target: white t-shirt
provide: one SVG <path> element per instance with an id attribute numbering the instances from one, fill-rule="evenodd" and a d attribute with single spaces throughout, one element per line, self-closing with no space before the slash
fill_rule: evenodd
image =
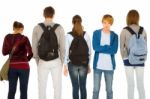
<path id="1" fill-rule="evenodd" d="M 111 57 L 110 54 L 108 54 L 100 53 L 99 56 L 97 64 L 97 69 L 106 70 L 113 70 Z M 104 33 L 102 30 L 101 37 L 101 41 L 100 42 L 101 46 L 108 45 L 110 45 L 110 33 Z"/>

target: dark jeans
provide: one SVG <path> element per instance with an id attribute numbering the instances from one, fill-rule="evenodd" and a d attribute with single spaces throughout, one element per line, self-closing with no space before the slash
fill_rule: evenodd
<path id="1" fill-rule="evenodd" d="M 74 65 L 71 63 L 69 63 L 68 66 L 68 68 L 72 84 L 73 90 L 73 99 L 79 99 L 79 87 L 80 89 L 81 95 L 81 99 L 87 99 L 86 83 L 87 73 L 88 69 L 87 66 L 78 66 Z"/>
<path id="2" fill-rule="evenodd" d="M 8 75 L 9 82 L 9 86 L 8 99 L 15 99 L 15 96 L 17 84 L 17 83 L 19 77 L 20 85 L 20 93 L 21 91 L 20 95 L 20 99 L 27 99 L 27 93 L 28 85 L 29 73 L 29 69 L 27 70 L 16 69 L 10 68 Z"/>

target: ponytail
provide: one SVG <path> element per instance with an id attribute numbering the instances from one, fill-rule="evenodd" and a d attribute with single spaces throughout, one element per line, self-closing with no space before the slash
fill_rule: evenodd
<path id="1" fill-rule="evenodd" d="M 82 21 L 81 17 L 79 15 L 75 15 L 73 18 L 72 23 L 73 23 L 73 27 L 72 31 L 75 35 L 79 36 L 83 36 L 83 28 L 81 23 Z"/>

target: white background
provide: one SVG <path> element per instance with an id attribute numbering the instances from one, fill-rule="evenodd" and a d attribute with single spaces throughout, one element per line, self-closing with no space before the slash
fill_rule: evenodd
<path id="1" fill-rule="evenodd" d="M 114 18 L 114 23 L 111 29 L 115 31 L 119 36 L 122 29 L 122 28 L 126 26 L 126 16 L 129 10 L 131 9 L 135 9 L 139 11 L 140 15 L 140 25 L 144 26 L 148 36 L 148 46 L 150 41 L 149 42 L 150 34 L 149 35 L 150 27 L 150 14 L 148 14 L 150 8 L 149 5 L 148 0 L 1 0 L 0 3 L 0 50 L 1 50 L 4 38 L 7 33 L 11 33 L 12 31 L 12 25 L 15 20 L 22 22 L 25 26 L 24 35 L 27 35 L 31 42 L 33 27 L 38 24 L 36 23 L 42 22 L 44 21 L 43 14 L 43 9 L 47 6 L 52 6 L 54 7 L 56 12 L 55 16 L 54 21 L 59 23 L 63 26 L 66 33 L 72 29 L 72 23 L 71 25 L 72 18 L 75 14 L 79 14 L 82 17 L 84 29 L 88 32 L 92 40 L 92 35 L 94 30 L 97 29 L 101 28 L 101 19 L 104 14 L 111 14 Z M 127 87 L 124 69 L 120 54 L 120 50 L 118 50 L 118 52 L 116 56 L 117 67 L 115 71 L 113 84 L 114 98 L 115 99 L 127 99 Z M 33 58 L 30 62 L 30 76 L 28 90 L 28 99 L 38 99 L 37 71 L 37 67 Z M 72 99 L 72 88 L 70 78 L 63 75 L 62 74 L 63 80 L 62 87 L 62 99 Z M 150 62 L 149 60 L 150 58 L 148 53 L 148 59 L 146 63 L 145 70 L 145 81 L 146 99 L 150 99 L 150 77 L 149 79 L 150 71 Z M 92 99 L 93 83 L 93 68 L 92 71 L 88 76 L 87 79 L 87 89 L 88 99 Z M 0 82 L 0 99 L 7 99 L 8 87 L 8 82 Z M 47 99 L 53 99 L 53 89 L 51 79 L 51 75 L 49 75 L 49 77 L 47 89 Z M 102 78 L 102 81 L 100 95 L 100 99 L 106 99 L 105 87 L 104 78 Z M 7 57 L 0 54 L 0 65 L 1 63 L 0 69 Z M 16 94 L 16 99 L 19 99 L 20 94 L 19 89 L 19 82 L 18 84 L 18 88 Z M 135 88 L 135 99 L 138 99 L 137 88 Z M 91 67 L 92 69 L 93 60 L 91 62 Z"/>

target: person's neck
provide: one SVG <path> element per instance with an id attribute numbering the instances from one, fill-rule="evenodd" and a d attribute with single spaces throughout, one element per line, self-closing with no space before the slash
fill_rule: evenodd
<path id="1" fill-rule="evenodd" d="M 53 22 L 53 18 L 45 18 L 45 21 L 48 22 Z"/>
<path id="2" fill-rule="evenodd" d="M 22 34 L 19 32 L 13 32 L 13 34 Z"/>
<path id="3" fill-rule="evenodd" d="M 103 29 L 105 28 L 102 29 L 104 33 L 109 34 L 110 32 L 110 30 L 108 29 Z"/>
<path id="4" fill-rule="evenodd" d="M 18 30 L 14 30 L 13 34 L 21 34 L 22 31 Z"/>

